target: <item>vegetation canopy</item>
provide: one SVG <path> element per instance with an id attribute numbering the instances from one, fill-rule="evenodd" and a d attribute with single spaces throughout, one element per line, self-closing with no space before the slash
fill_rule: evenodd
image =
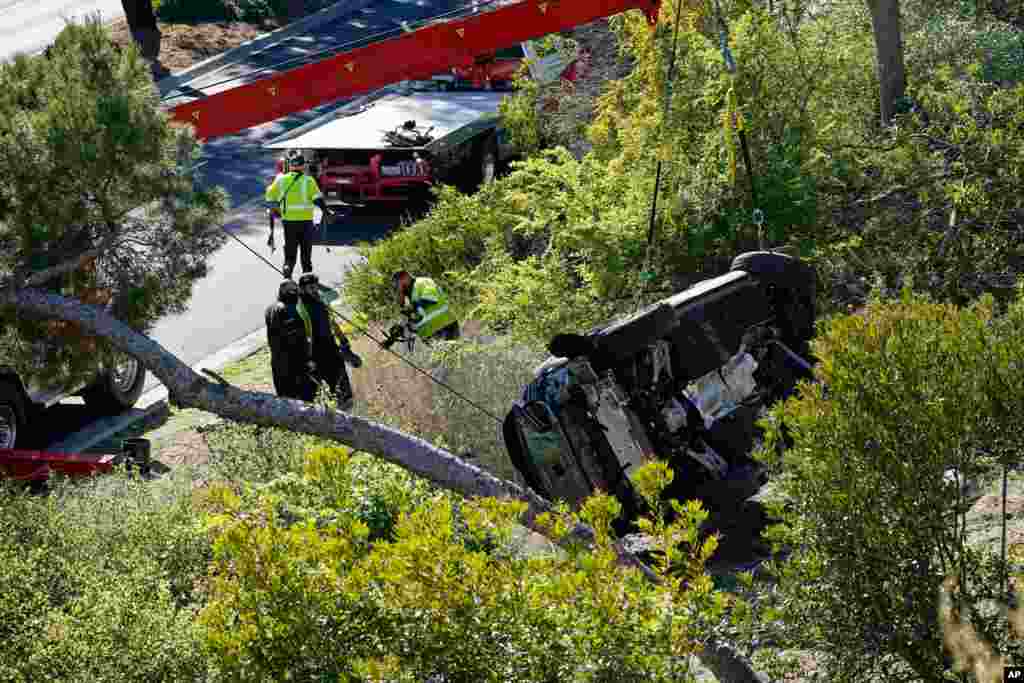
<path id="1" fill-rule="evenodd" d="M 81 24 L 69 24 L 45 55 L 20 57 L 0 67 L 0 169 L 0 280 L 5 288 L 45 287 L 103 308 L 133 329 L 145 334 L 161 316 L 187 310 L 193 284 L 207 273 L 207 260 L 226 240 L 219 228 L 226 206 L 226 196 L 218 189 L 207 188 L 189 170 L 198 153 L 197 143 L 186 128 L 172 127 L 159 107 L 149 68 L 134 46 L 120 51 L 111 41 L 105 27 L 95 17 Z M 67 323 L 42 322 L 5 308 L 0 314 L 0 344 L 5 360 L 23 376 L 71 382 L 95 372 L 97 354 L 109 353 L 110 346 Z M 63 343 L 52 343 L 55 333 Z"/>

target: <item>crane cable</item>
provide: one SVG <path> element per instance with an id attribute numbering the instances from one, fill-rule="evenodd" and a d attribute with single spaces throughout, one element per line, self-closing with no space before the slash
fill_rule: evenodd
<path id="1" fill-rule="evenodd" d="M 325 307 L 330 315 L 334 316 L 346 323 L 374 342 L 382 349 L 393 355 L 430 380 L 448 391 L 499 424 L 503 424 L 503 420 L 487 409 L 444 382 L 434 377 L 429 371 L 425 370 L 407 358 L 387 347 L 367 330 L 337 311 L 334 307 L 329 305 Z M 262 261 L 283 278 L 284 273 L 266 258 L 224 227 L 220 226 L 225 233 Z"/>
<path id="2" fill-rule="evenodd" d="M 640 274 L 640 287 L 637 294 L 635 308 L 639 308 L 647 283 L 655 277 L 650 268 L 656 232 L 656 214 L 663 164 L 663 157 L 659 146 L 654 188 L 652 196 L 647 237 L 647 244 L 643 268 Z M 752 205 L 756 206 L 752 213 L 752 220 L 757 229 L 759 248 L 764 249 L 762 228 L 764 221 L 763 211 L 758 206 L 757 195 L 748 143 L 744 126 L 740 123 L 736 126 L 750 187 Z M 673 43 L 667 74 L 662 119 L 659 125 L 659 137 L 671 110 L 671 95 L 675 71 L 682 0 L 677 0 L 675 16 Z M 722 14 L 719 0 L 714 0 L 715 13 L 719 29 L 720 48 L 726 68 L 733 82 L 732 92 L 734 96 L 737 65 L 728 44 L 728 27 Z M 738 120 L 742 122 L 742 113 L 736 113 Z M 736 123 L 731 120 L 727 122 L 731 126 Z"/>
<path id="3" fill-rule="evenodd" d="M 757 231 L 759 249 L 764 250 L 763 228 L 764 220 L 764 213 L 758 206 L 758 202 L 755 181 L 743 117 L 738 105 L 733 113 L 735 119 L 727 121 L 727 125 L 736 127 L 749 183 L 751 196 L 751 203 L 755 207 L 752 212 L 752 219 Z M 720 0 L 714 0 L 715 13 L 719 29 L 720 50 L 722 54 L 726 69 L 729 73 L 732 83 L 731 90 L 734 100 L 738 102 L 738 96 L 736 92 L 736 79 L 737 65 L 728 44 L 728 26 L 721 11 Z"/>
<path id="4" fill-rule="evenodd" d="M 652 280 L 654 276 L 653 272 L 649 271 L 653 250 L 656 227 L 656 219 L 657 205 L 661 181 L 663 162 L 661 150 L 661 134 L 671 110 L 672 90 L 675 75 L 679 30 L 682 13 L 682 0 L 677 0 L 675 11 L 672 49 L 666 77 L 663 107 L 663 115 L 659 124 L 658 135 L 659 145 L 657 151 L 657 159 L 655 181 L 652 195 L 647 236 L 647 243 L 643 268 L 640 274 L 640 286 L 637 292 L 635 308 L 639 308 L 648 281 Z"/>
<path id="5" fill-rule="evenodd" d="M 270 71 L 276 71 L 285 66 L 303 63 L 319 57 L 325 58 L 396 36 L 419 28 L 436 20 L 455 18 L 468 8 L 473 6 L 471 2 L 467 2 L 454 9 L 407 23 L 403 22 L 401 26 L 354 39 L 342 44 L 305 55 L 290 58 L 255 70 L 242 75 L 231 76 L 219 81 L 203 85 L 203 90 L 253 77 L 255 75 Z M 171 90 L 160 98 L 160 102 L 187 97 L 179 87 Z M 498 3 L 501 0 L 478 0 L 475 7 L 484 7 Z"/>

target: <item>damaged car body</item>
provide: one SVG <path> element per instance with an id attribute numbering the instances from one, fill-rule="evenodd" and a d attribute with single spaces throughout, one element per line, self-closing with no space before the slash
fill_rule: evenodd
<path id="1" fill-rule="evenodd" d="M 731 510 L 758 492 L 767 480 L 765 469 L 750 456 L 760 436 L 756 422 L 771 404 L 789 395 L 800 379 L 812 379 L 808 343 L 814 333 L 816 276 L 809 264 L 777 252 L 748 252 L 735 258 L 728 273 L 700 282 L 633 315 L 582 334 L 559 334 L 548 344 L 552 357 L 539 367 L 503 423 L 503 437 L 512 462 L 530 488 L 552 501 L 564 501 L 574 508 L 598 490 L 614 494 L 624 508 L 621 522 L 627 523 L 643 511 L 644 505 L 631 483 L 641 465 L 657 459 L 669 463 L 675 478 L 665 497 L 683 500 L 699 498 L 712 510 Z"/>

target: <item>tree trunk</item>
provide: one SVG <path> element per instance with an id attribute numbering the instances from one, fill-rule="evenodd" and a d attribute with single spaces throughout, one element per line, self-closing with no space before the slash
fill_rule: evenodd
<path id="1" fill-rule="evenodd" d="M 161 38 L 151 0 L 121 0 L 122 5 L 132 37 L 138 46 L 143 57 L 153 62 L 157 62 L 159 55 Z"/>
<path id="2" fill-rule="evenodd" d="M 876 59 L 882 126 L 890 125 L 896 112 L 897 103 L 906 93 L 906 77 L 903 53 L 899 0 L 867 0 L 872 18 L 873 30 L 876 46 Z"/>
<path id="3" fill-rule="evenodd" d="M 35 288 L 15 289 L 3 288 L 0 292 L 0 307 L 10 306 L 26 318 L 73 321 L 87 332 L 106 339 L 118 350 L 134 356 L 166 386 L 173 404 L 184 407 L 198 408 L 236 422 L 284 428 L 294 432 L 319 436 L 380 457 L 449 490 L 471 497 L 513 498 L 527 502 L 528 508 L 521 521 L 526 526 L 543 534 L 536 524 L 537 515 L 552 510 L 551 504 L 530 490 L 499 478 L 423 440 L 360 417 L 299 401 L 214 383 L 205 379 L 153 340 L 136 332 L 100 308 Z M 721 683 L 766 683 L 767 679 L 755 671 L 749 661 L 726 642 L 710 638 L 699 658 Z M 638 567 L 649 581 L 657 583 L 660 579 L 621 543 L 616 548 L 621 565 Z M 572 531 L 569 538 L 557 541 L 588 541 L 593 538 L 593 530 L 581 525 Z"/>

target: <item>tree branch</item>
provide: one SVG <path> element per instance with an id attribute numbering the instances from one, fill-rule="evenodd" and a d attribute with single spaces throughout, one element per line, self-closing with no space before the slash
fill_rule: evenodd
<path id="1" fill-rule="evenodd" d="M 107 250 L 119 237 L 118 232 L 112 232 L 97 246 L 81 253 L 76 257 L 69 259 L 49 268 L 34 272 L 22 282 L 17 284 L 18 288 L 33 288 L 44 284 L 61 275 L 78 270 Z"/>
<path id="2" fill-rule="evenodd" d="M 277 427 L 329 439 L 380 457 L 449 490 L 471 497 L 513 498 L 526 502 L 528 507 L 520 522 L 544 536 L 547 532 L 537 524 L 537 516 L 553 509 L 551 503 L 530 490 L 501 479 L 421 439 L 360 417 L 299 401 L 209 382 L 153 340 L 136 332 L 102 309 L 38 289 L 22 289 L 0 293 L 0 305 L 11 305 L 26 317 L 73 321 L 88 333 L 105 338 L 118 350 L 134 356 L 167 387 L 173 404 L 204 410 L 240 423 Z M 749 661 L 729 643 L 711 638 L 699 656 L 702 662 L 723 683 L 766 683 L 767 679 L 755 671 Z M 659 583 L 658 576 L 618 542 L 615 547 L 621 565 L 638 568 L 650 582 Z M 594 530 L 581 525 L 559 542 L 592 542 Z"/>

